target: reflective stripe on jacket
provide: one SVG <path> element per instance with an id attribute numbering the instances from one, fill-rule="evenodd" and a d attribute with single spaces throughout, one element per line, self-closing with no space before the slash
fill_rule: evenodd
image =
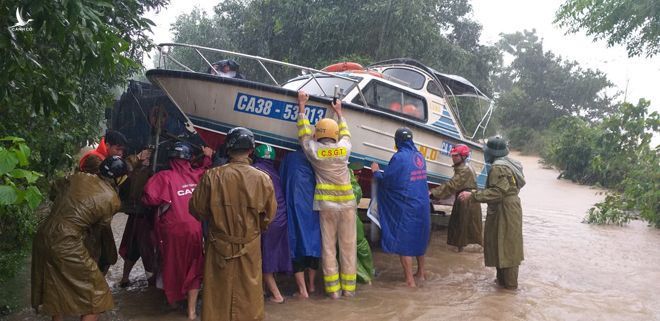
<path id="1" fill-rule="evenodd" d="M 307 157 L 315 171 L 316 179 L 316 186 L 314 194 L 314 210 L 336 210 L 356 207 L 356 202 L 353 194 L 347 165 L 351 150 L 350 135 L 345 119 L 340 116 L 339 123 L 339 140 L 335 143 L 327 143 L 323 144 L 313 140 L 313 129 L 310 123 L 304 114 L 298 113 L 298 123 L 297 121 L 299 141 Z"/>

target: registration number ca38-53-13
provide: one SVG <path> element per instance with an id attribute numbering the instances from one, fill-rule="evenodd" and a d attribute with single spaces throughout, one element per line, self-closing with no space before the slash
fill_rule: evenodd
<path id="1" fill-rule="evenodd" d="M 251 95 L 238 92 L 233 109 L 235 111 L 292 122 L 296 122 L 298 117 L 298 105 L 293 103 L 278 100 L 269 98 Z M 306 105 L 305 114 L 310 123 L 314 124 L 326 116 L 327 108 L 318 106 Z"/>

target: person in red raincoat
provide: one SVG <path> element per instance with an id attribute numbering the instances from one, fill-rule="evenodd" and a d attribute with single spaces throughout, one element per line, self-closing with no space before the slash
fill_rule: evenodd
<path id="1" fill-rule="evenodd" d="M 188 301 L 188 318 L 192 320 L 196 318 L 196 303 L 202 280 L 204 259 L 203 252 L 202 225 L 189 213 L 188 204 L 193 192 L 205 169 L 211 165 L 211 159 L 212 149 L 204 147 L 204 161 L 201 168 L 193 169 L 191 164 L 192 154 L 192 147 L 185 143 L 177 142 L 169 153 L 171 169 L 160 171 L 150 178 L 145 187 L 142 201 L 145 205 L 158 207 L 154 226 L 158 251 L 160 255 L 160 269 L 158 278 L 162 280 L 162 287 L 170 305 L 187 297 Z"/>

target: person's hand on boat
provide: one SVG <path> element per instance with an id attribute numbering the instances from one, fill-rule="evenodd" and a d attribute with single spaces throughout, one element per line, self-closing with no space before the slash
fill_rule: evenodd
<path id="1" fill-rule="evenodd" d="M 152 150 L 150 148 L 146 148 L 137 154 L 137 158 L 141 163 L 144 166 L 149 166 L 150 164 L 150 159 L 152 154 Z"/>
<path id="2" fill-rule="evenodd" d="M 206 157 L 212 157 L 214 150 L 207 146 L 205 146 L 201 148 L 203 152 Z"/>
<path id="3" fill-rule="evenodd" d="M 461 201 L 465 202 L 465 201 L 469 200 L 472 194 L 472 192 L 468 191 L 464 191 L 460 193 L 459 193 L 458 197 Z"/>
<path id="4" fill-rule="evenodd" d="M 335 112 L 338 117 L 342 117 L 342 111 L 341 100 L 339 99 L 338 98 L 335 102 L 331 103 L 332 106 Z"/>
<path id="5" fill-rule="evenodd" d="M 305 114 L 305 105 L 306 103 L 309 99 L 309 95 L 305 92 L 301 90 L 297 92 L 298 93 L 299 113 Z"/>
<path id="6" fill-rule="evenodd" d="M 372 172 L 376 172 L 380 171 L 380 169 L 378 163 L 374 162 L 372 162 L 371 167 Z"/>

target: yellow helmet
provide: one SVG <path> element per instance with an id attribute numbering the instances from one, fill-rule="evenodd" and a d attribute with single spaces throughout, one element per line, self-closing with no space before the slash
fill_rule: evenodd
<path id="1" fill-rule="evenodd" d="M 336 142 L 338 138 L 339 130 L 338 125 L 336 121 L 330 118 L 324 118 L 317 122 L 315 129 L 315 134 L 314 136 L 315 140 L 319 140 L 322 138 L 333 138 Z"/>

